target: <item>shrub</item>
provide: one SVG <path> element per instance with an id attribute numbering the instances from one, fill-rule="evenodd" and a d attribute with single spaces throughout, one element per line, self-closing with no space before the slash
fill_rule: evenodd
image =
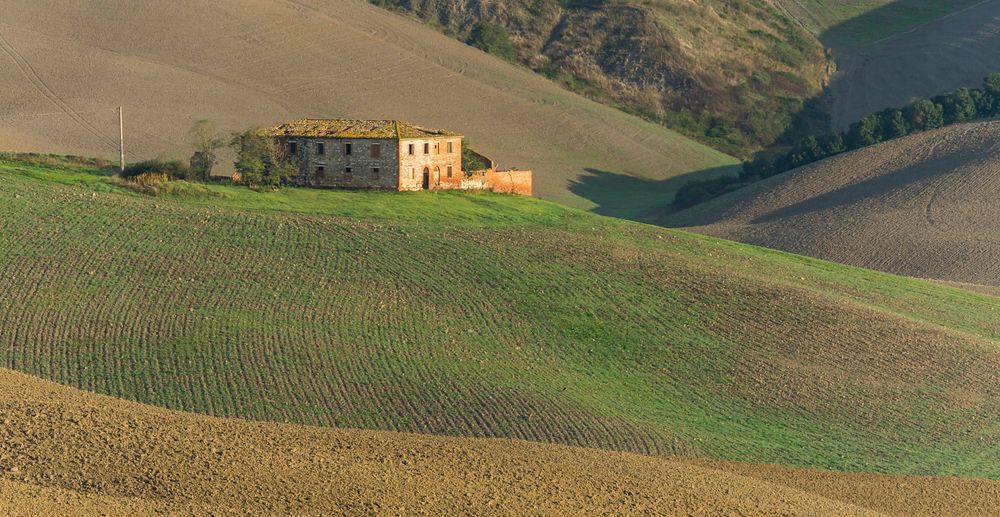
<path id="1" fill-rule="evenodd" d="M 131 179 L 144 174 L 160 174 L 175 180 L 189 180 L 196 179 L 195 175 L 188 165 L 176 160 L 170 161 L 166 161 L 155 159 L 127 165 L 121 176 L 126 179 Z"/>
<path id="2" fill-rule="evenodd" d="M 489 53 L 513 62 L 516 58 L 515 50 L 510 40 L 510 36 L 505 27 L 495 23 L 487 22 L 479 22 L 474 27 L 467 42 L 470 45 Z"/>
<path id="3" fill-rule="evenodd" d="M 461 155 L 463 171 L 468 175 L 473 172 L 488 169 L 490 165 L 485 157 L 471 149 L 467 140 L 462 143 Z"/>
<path id="4" fill-rule="evenodd" d="M 242 181 L 252 187 L 265 186 L 276 188 L 294 178 L 299 172 L 298 168 L 290 158 L 284 146 L 271 137 L 258 130 L 250 130 L 233 138 L 232 145 L 238 154 L 234 166 Z"/>

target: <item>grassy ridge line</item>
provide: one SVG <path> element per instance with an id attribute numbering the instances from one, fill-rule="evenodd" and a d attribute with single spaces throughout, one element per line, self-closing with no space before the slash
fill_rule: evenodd
<path id="1" fill-rule="evenodd" d="M 993 463 L 1000 431 L 989 424 L 998 402 L 988 391 L 996 380 L 999 299 L 951 288 L 602 217 L 527 198 L 452 193 L 400 195 L 290 189 L 266 194 L 211 184 L 212 198 L 151 198 L 120 191 L 97 175 L 46 166 L 4 163 L 0 168 L 0 225 L 15 245 L 0 246 L 0 288 L 17 296 L 0 301 L 0 345 L 7 366 L 83 388 L 178 409 L 250 418 L 431 433 L 501 436 L 647 452 L 663 451 L 851 470 L 999 476 Z"/>

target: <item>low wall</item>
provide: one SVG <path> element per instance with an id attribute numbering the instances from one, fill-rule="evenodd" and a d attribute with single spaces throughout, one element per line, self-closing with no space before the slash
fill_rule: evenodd
<path id="1" fill-rule="evenodd" d="M 515 170 L 499 171 L 493 170 L 486 173 L 485 178 L 488 188 L 494 192 L 516 194 L 528 196 L 532 196 L 532 171 L 528 170 Z"/>
<path id="2" fill-rule="evenodd" d="M 449 188 L 458 188 L 466 190 L 488 190 L 500 193 L 505 193 L 532 196 L 532 171 L 522 171 L 518 170 L 498 171 L 491 169 L 489 170 L 472 172 L 469 176 L 462 179 L 460 186 L 453 186 Z"/>

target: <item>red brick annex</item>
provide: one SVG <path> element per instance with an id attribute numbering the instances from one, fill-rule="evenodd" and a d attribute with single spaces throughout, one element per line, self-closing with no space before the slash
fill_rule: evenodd
<path id="1" fill-rule="evenodd" d="M 462 136 L 452 132 L 426 128 L 395 120 L 311 119 L 303 119 L 266 129 L 266 134 L 278 140 L 300 171 L 294 182 L 302 186 L 336 188 L 381 189 L 402 191 L 455 189 L 480 190 L 527 195 L 532 195 L 532 170 L 498 170 L 494 161 L 480 155 L 474 154 L 485 166 L 479 170 L 463 171 L 462 166 Z"/>

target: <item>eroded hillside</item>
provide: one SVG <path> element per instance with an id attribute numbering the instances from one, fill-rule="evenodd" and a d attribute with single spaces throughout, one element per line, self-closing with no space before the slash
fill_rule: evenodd
<path id="1" fill-rule="evenodd" d="M 605 2 L 435 0 L 375 0 L 376 4 L 403 10 L 430 21 L 463 40 L 481 43 L 477 31 L 492 24 L 506 29 L 514 52 L 510 57 L 585 94 L 662 121 L 673 128 L 734 155 L 771 145 L 789 126 L 806 101 L 820 92 L 828 73 L 824 52 L 818 41 L 770 1 L 731 2 L 708 0 L 693 2 L 665 0 L 654 2 L 609 1 Z M 822 122 L 822 113 L 817 113 L 813 123 Z"/>

